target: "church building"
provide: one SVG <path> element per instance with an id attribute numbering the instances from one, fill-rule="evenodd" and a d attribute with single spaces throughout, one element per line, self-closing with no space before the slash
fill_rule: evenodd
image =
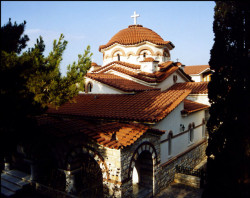
<path id="1" fill-rule="evenodd" d="M 31 175 L 32 180 L 48 186 L 49 179 L 53 178 L 50 188 L 57 189 L 57 195 L 63 192 L 70 197 L 138 197 L 140 193 L 155 195 L 168 186 L 174 179 L 177 165 L 193 168 L 205 158 L 205 151 L 207 144 L 206 128 L 207 112 L 209 107 L 207 86 L 209 82 L 194 82 L 184 69 L 182 63 L 171 60 L 171 52 L 176 46 L 170 41 L 166 41 L 154 31 L 137 23 L 135 18 L 139 16 L 134 13 L 134 24 L 119 31 L 105 45 L 100 45 L 99 50 L 103 55 L 103 61 L 101 65 L 93 62 L 85 77 L 85 92 L 78 95 L 71 101 L 64 104 L 58 108 L 49 108 L 45 115 L 37 118 L 40 126 L 47 134 L 46 138 L 51 140 L 49 145 L 42 145 L 42 138 L 31 144 L 29 148 L 25 148 L 24 144 L 20 144 L 17 149 L 17 158 L 24 163 L 22 171 L 25 171 Z"/>

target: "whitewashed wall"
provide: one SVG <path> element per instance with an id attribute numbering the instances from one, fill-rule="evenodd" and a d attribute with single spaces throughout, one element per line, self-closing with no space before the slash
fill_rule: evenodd
<path id="1" fill-rule="evenodd" d="M 88 94 L 122 94 L 127 93 L 122 91 L 121 91 L 112 87 L 99 82 L 92 79 L 90 79 L 86 77 L 86 84 L 88 84 L 88 82 L 92 82 L 92 91 Z"/>
<path id="2" fill-rule="evenodd" d="M 136 56 L 137 51 L 141 48 L 143 47 L 150 48 L 153 52 L 155 54 L 159 51 L 162 55 L 164 50 L 165 49 L 157 47 L 154 45 L 148 42 L 146 42 L 146 44 L 135 46 L 126 46 L 118 44 L 116 44 L 105 50 L 105 54 L 103 60 L 103 66 L 111 62 L 116 61 L 117 61 L 117 53 L 121 54 L 120 55 L 120 61 L 126 62 L 134 64 L 140 64 L 140 61 L 144 60 L 143 56 Z M 150 51 L 148 50 L 146 50 L 142 51 L 147 53 L 147 57 L 151 57 L 158 61 L 159 61 L 159 63 L 165 62 L 171 59 L 169 58 L 171 57 L 157 56 L 152 56 Z M 111 57 L 113 52 L 117 50 L 120 49 L 125 52 L 125 56 L 122 55 L 121 51 L 119 51 L 115 52 L 113 58 Z M 128 58 L 127 54 L 130 52 L 131 52 L 135 55 L 130 55 Z M 108 55 L 108 58 L 105 57 Z"/>
<path id="3" fill-rule="evenodd" d="M 169 77 L 155 87 L 157 88 L 161 88 L 161 91 L 163 91 L 167 89 L 173 85 L 174 85 L 173 78 L 174 75 L 177 75 L 177 79 L 176 83 L 187 82 L 178 74 L 176 73 L 178 72 L 174 72 L 174 73 L 169 76 Z"/>
<path id="4" fill-rule="evenodd" d="M 161 141 L 162 141 L 168 138 L 168 135 L 171 130 L 174 136 L 182 132 L 181 127 L 180 129 L 180 124 L 184 124 L 185 128 L 185 131 L 188 130 L 188 126 L 189 124 L 194 122 L 196 126 L 201 124 L 203 119 L 205 115 L 204 110 L 196 112 L 191 114 L 186 117 L 182 117 L 180 113 L 184 106 L 183 101 L 178 107 L 171 112 L 168 116 L 158 123 L 153 127 L 161 130 L 165 130 L 166 132 L 163 136 L 162 134 Z M 194 140 L 191 144 L 189 141 L 189 132 L 187 132 L 179 136 L 172 139 L 172 152 L 171 156 L 168 156 L 168 141 L 161 143 L 161 163 L 165 163 L 166 162 L 173 157 L 185 151 L 188 147 L 201 140 L 202 140 L 202 126 L 199 127 L 194 129 Z"/>
<path id="5" fill-rule="evenodd" d="M 202 78 L 201 75 L 189 75 L 193 78 L 191 79 L 194 80 L 196 82 L 202 82 Z"/>
<path id="6" fill-rule="evenodd" d="M 209 99 L 207 94 L 191 94 L 186 98 L 189 100 L 200 103 L 207 105 L 209 105 L 210 107 Z"/>

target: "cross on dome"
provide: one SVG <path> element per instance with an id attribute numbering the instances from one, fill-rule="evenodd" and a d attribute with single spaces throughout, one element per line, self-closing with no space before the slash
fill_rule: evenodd
<path id="1" fill-rule="evenodd" d="M 134 12 L 134 15 L 131 16 L 131 18 L 134 18 L 134 25 L 136 25 L 136 21 L 137 17 L 141 16 L 138 14 L 137 15 L 135 10 Z"/>

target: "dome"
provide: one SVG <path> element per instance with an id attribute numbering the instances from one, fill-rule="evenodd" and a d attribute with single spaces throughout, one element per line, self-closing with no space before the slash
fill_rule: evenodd
<path id="1" fill-rule="evenodd" d="M 168 41 L 165 41 L 155 32 L 150 29 L 146 28 L 141 25 L 131 25 L 126 28 L 120 31 L 111 38 L 109 42 L 105 45 L 101 45 L 99 48 L 99 52 L 102 49 L 106 48 L 114 44 L 114 43 L 118 43 L 124 45 L 132 45 L 140 43 L 144 41 L 148 41 L 155 44 L 160 45 L 165 45 L 172 42 Z"/>

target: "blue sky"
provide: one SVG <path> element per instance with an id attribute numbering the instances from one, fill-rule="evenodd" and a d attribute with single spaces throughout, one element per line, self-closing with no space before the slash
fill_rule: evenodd
<path id="1" fill-rule="evenodd" d="M 45 42 L 46 47 L 45 56 L 52 50 L 52 44 L 54 39 L 58 39 L 62 32 L 68 42 L 67 47 L 63 55 L 63 60 L 61 64 L 61 71 L 64 76 L 66 72 L 67 65 L 71 64 L 78 59 L 78 54 L 83 54 L 87 46 L 90 45 L 93 56 L 93 61 L 101 65 L 103 56 L 98 50 L 100 45 L 106 44 L 116 33 L 134 23 L 131 17 L 135 11 L 141 16 L 137 18 L 137 23 L 151 29 L 160 35 L 166 41 L 170 41 L 176 46 L 171 52 L 171 58 L 174 62 L 178 58 L 180 62 L 186 65 L 199 65 L 208 64 L 210 57 L 210 51 L 212 47 L 214 35 L 212 27 L 215 2 L 211 1 L 32 1 L 1 1 L 1 26 L 7 23 L 9 18 L 14 22 L 21 23 L 25 20 L 27 21 L 25 32 L 29 37 L 28 47 L 33 47 L 37 38 L 41 35 Z"/>

